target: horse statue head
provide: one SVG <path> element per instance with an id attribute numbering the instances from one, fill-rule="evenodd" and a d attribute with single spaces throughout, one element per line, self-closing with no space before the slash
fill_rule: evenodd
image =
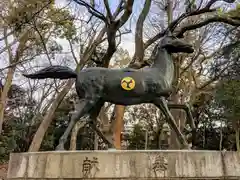
<path id="1" fill-rule="evenodd" d="M 187 42 L 183 39 L 179 39 L 175 36 L 169 31 L 165 34 L 165 35 L 160 42 L 158 46 L 160 48 L 166 49 L 169 53 L 181 53 L 179 52 L 188 53 L 193 53 L 194 51 L 194 49 L 192 45 Z"/>

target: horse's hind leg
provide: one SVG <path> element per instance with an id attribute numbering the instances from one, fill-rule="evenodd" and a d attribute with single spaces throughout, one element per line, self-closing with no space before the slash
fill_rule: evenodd
<path id="1" fill-rule="evenodd" d="M 179 142 L 184 147 L 182 148 L 187 148 L 188 150 L 188 144 L 185 139 L 183 134 L 181 132 L 177 126 L 177 125 L 168 107 L 168 105 L 165 98 L 163 97 L 156 99 L 154 102 L 155 105 L 162 111 L 171 127 L 175 132 Z"/>
<path id="2" fill-rule="evenodd" d="M 101 109 L 104 104 L 104 102 L 100 101 L 96 104 L 96 105 L 94 109 L 92 110 L 91 111 L 90 115 L 90 119 L 93 121 L 88 124 L 92 127 L 92 129 L 97 133 L 99 137 L 101 137 L 103 141 L 107 144 L 108 144 L 108 147 L 113 147 L 113 144 L 107 140 L 107 139 L 101 132 L 97 127 L 97 123 L 96 125 L 98 115 L 99 115 Z"/>
<path id="3" fill-rule="evenodd" d="M 65 144 L 70 133 L 76 122 L 77 121 L 86 114 L 94 107 L 96 102 L 91 100 L 81 99 L 79 104 L 79 108 L 76 113 L 72 115 L 70 122 L 67 128 L 64 133 L 59 140 L 59 143 L 57 147 L 56 146 L 56 150 L 64 150 L 64 144 Z"/>

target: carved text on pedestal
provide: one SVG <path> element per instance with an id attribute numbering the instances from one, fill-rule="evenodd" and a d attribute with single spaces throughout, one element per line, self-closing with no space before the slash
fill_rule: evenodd
<path id="1" fill-rule="evenodd" d="M 166 177 L 166 175 L 168 163 L 167 159 L 162 155 L 157 155 L 155 158 L 154 163 L 151 165 L 153 166 L 152 169 L 154 173 L 154 176 L 157 177 Z"/>
<path id="2" fill-rule="evenodd" d="M 99 164 L 98 159 L 97 157 L 93 157 L 93 160 L 90 160 L 87 156 L 84 161 L 83 159 L 82 170 L 84 179 L 85 178 L 94 178 L 96 174 L 100 169 L 99 168 Z"/>

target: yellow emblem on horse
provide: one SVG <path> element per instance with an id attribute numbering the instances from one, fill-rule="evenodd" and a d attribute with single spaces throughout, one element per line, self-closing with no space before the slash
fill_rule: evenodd
<path id="1" fill-rule="evenodd" d="M 135 80 L 133 78 L 129 77 L 124 77 L 121 82 L 121 84 L 122 88 L 126 90 L 130 90 L 134 89 L 135 85 Z"/>

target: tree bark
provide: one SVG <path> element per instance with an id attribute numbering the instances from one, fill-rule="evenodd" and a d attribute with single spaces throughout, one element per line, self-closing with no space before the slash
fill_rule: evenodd
<path id="1" fill-rule="evenodd" d="M 121 134 L 123 127 L 124 123 L 123 125 L 123 119 L 125 108 L 125 106 L 120 106 L 119 104 L 116 108 L 116 114 L 115 118 L 116 117 L 114 125 L 114 145 L 116 149 L 120 150 L 121 148 Z"/>
<path id="2" fill-rule="evenodd" d="M 113 116 L 115 113 L 116 106 L 115 105 L 114 111 L 111 118 L 109 119 L 106 113 L 106 112 L 110 107 L 110 105 L 107 109 L 103 108 L 102 109 L 100 112 L 99 117 L 101 123 L 100 124 L 100 128 L 102 132 L 106 138 L 110 143 L 114 145 L 113 136 L 114 127 L 114 123 Z M 111 123 L 110 124 L 111 119 L 113 122 Z"/>
<path id="3" fill-rule="evenodd" d="M 144 8 L 142 10 L 137 21 L 136 27 L 135 42 L 135 57 L 134 61 L 139 62 L 143 62 L 144 54 L 144 50 L 143 33 L 143 25 L 146 18 L 150 10 L 151 5 L 152 1 L 153 0 L 145 0 Z"/>
<path id="4" fill-rule="evenodd" d="M 7 98 L 8 92 L 11 86 L 14 74 L 16 69 L 16 64 L 8 69 L 6 80 L 4 86 L 3 84 L 3 89 L 1 93 L 0 100 L 0 135 L 2 131 L 2 127 L 4 120 L 4 114 Z M 10 46 L 9 46 L 6 34 L 7 33 L 7 29 L 4 29 L 4 36 L 6 36 L 5 40 L 5 44 L 8 49 L 9 63 L 11 64 L 17 62 L 21 59 L 24 48 L 26 43 L 28 39 L 28 33 L 25 33 L 20 37 L 19 42 L 20 42 L 17 48 L 15 57 L 13 57 L 12 51 Z"/>
<path id="5" fill-rule="evenodd" d="M 7 74 L 6 81 L 3 87 L 2 94 L 1 92 L 0 111 L 0 134 L 2 131 L 2 127 L 4 120 L 4 116 L 5 108 L 7 101 L 7 95 L 12 83 L 13 76 L 16 68 L 16 65 L 15 67 L 9 68 Z"/>
<path id="6" fill-rule="evenodd" d="M 236 138 L 236 147 L 238 152 L 240 152 L 240 141 L 239 143 L 240 135 L 240 129 L 238 128 L 237 127 L 235 136 Z"/>
<path id="7" fill-rule="evenodd" d="M 99 145 L 98 141 L 99 143 L 98 138 L 98 133 L 96 132 L 94 132 L 94 150 L 98 150 L 98 143 Z"/>
<path id="8" fill-rule="evenodd" d="M 74 151 L 76 150 L 76 146 L 77 138 L 78 133 L 81 128 L 84 127 L 85 123 L 86 125 L 86 122 L 78 121 L 75 125 L 72 131 L 71 135 L 70 146 L 69 150 Z"/>
<path id="9" fill-rule="evenodd" d="M 47 130 L 49 126 L 50 125 L 54 115 L 55 111 L 60 104 L 63 99 L 65 96 L 70 90 L 74 82 L 74 80 L 70 79 L 72 80 L 68 80 L 67 83 L 60 93 L 58 94 L 56 98 L 53 102 L 50 108 L 47 112 L 42 121 L 37 131 L 34 136 L 31 144 L 28 151 L 30 152 L 34 152 L 39 151 L 42 141 Z"/>

